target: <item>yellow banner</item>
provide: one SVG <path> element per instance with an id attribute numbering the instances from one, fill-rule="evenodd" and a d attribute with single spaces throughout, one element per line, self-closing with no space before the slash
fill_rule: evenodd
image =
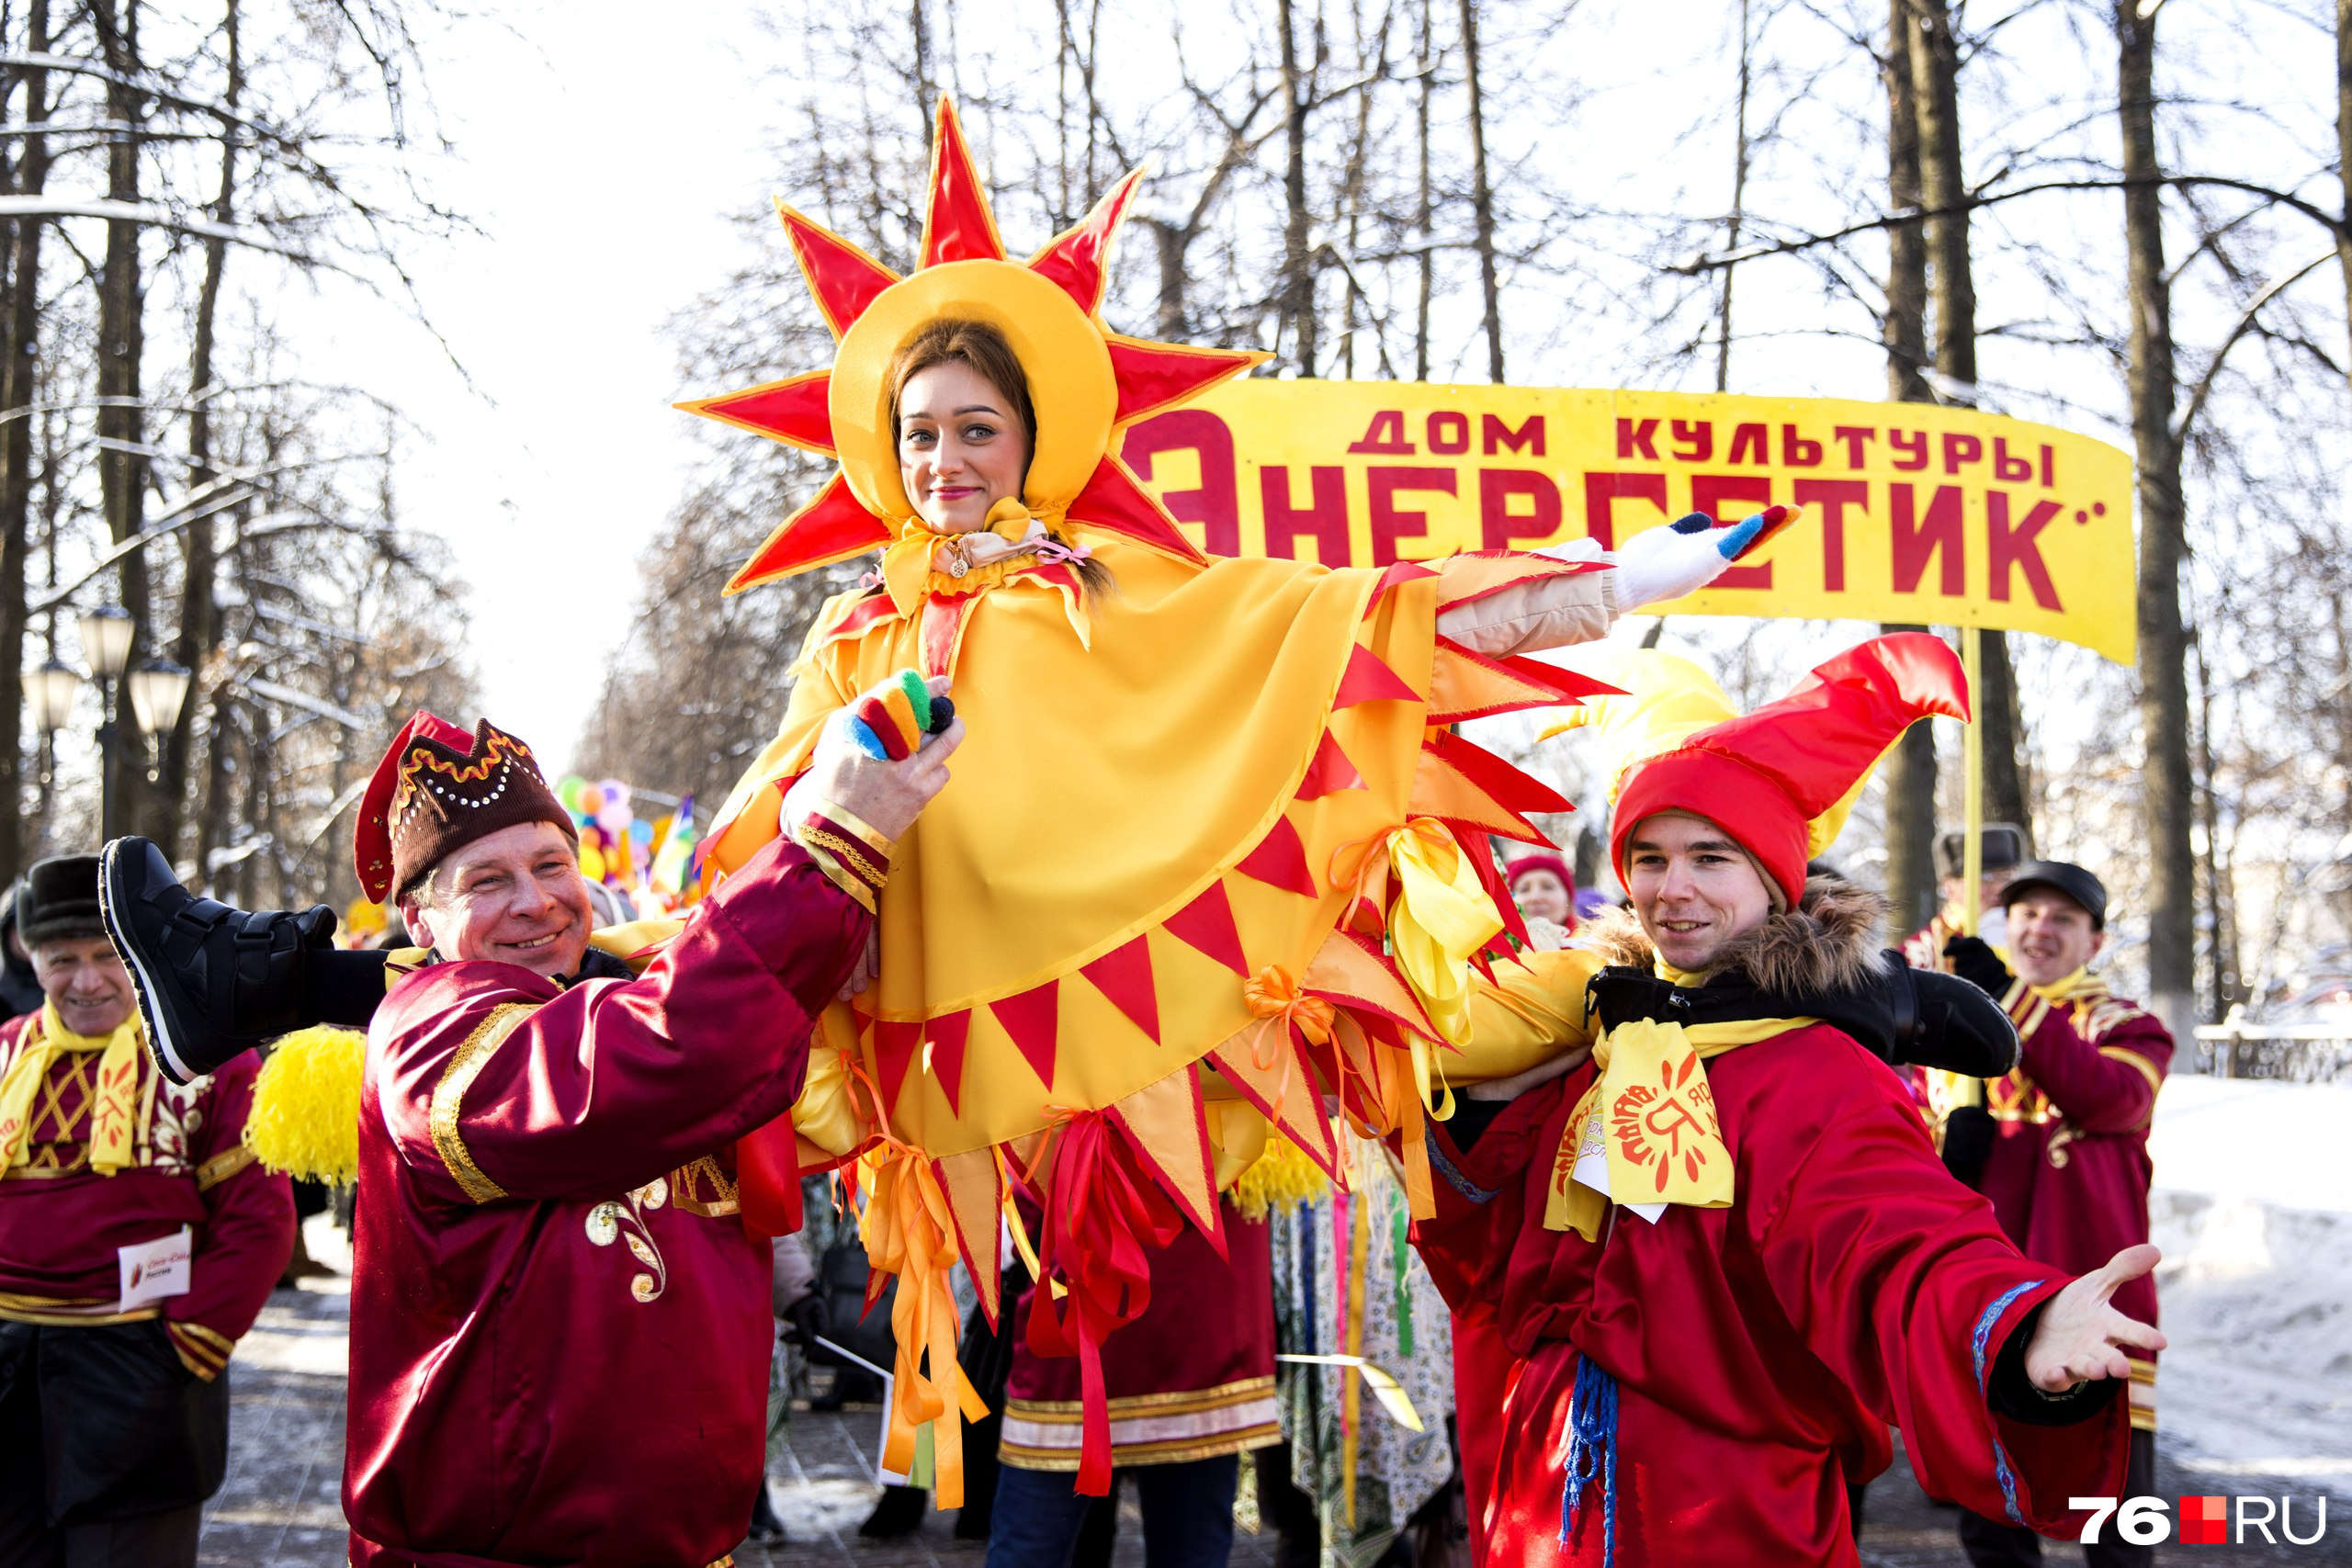
<path id="1" fill-rule="evenodd" d="M 1804 504 L 1803 521 L 1704 592 L 1666 608 L 1676 614 L 1883 621 L 2027 630 L 2079 644 L 2125 664 L 2135 657 L 2135 583 L 2130 457 L 2105 443 L 2002 416 L 1928 405 L 1724 395 L 1397 383 L 1249 379 L 1219 387 L 1196 404 L 1142 422 L 1126 434 L 1124 457 L 1204 547 L 1218 554 L 1288 556 L 1359 567 L 1494 547 L 1525 548 L 1589 535 L 1605 546 L 1695 510 L 1732 520 L 1774 502 Z"/>

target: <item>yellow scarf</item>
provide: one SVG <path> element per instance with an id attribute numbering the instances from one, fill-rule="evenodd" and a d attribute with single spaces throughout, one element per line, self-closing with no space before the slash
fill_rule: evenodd
<path id="1" fill-rule="evenodd" d="M 1818 1021 L 1805 1018 L 1752 1020 L 1689 1025 L 1648 1020 L 1634 1020 L 1600 1033 L 1592 1046 L 1597 1076 L 1569 1117 L 1551 1176 L 1544 1224 L 1549 1231 L 1573 1230 L 1589 1242 L 1597 1239 L 1610 1202 L 1680 1204 L 1703 1208 L 1729 1207 L 1735 1195 L 1732 1160 L 1722 1136 L 1703 1060 Z M 1609 1189 L 1607 1196 L 1573 1178 L 1589 1132 L 1606 1153 Z M 1686 988 L 1703 983 L 1704 976 L 1676 970 L 1660 961 L 1658 976 Z M 1606 1124 L 1595 1124 L 1601 1107 L 1606 1107 Z"/>
<path id="2" fill-rule="evenodd" d="M 52 1003 L 45 1002 L 37 1024 L 28 1026 L 18 1055 L 0 1081 L 0 1170 L 27 1163 L 36 1099 L 57 1056 L 65 1052 L 102 1052 L 92 1093 L 88 1142 L 90 1165 L 100 1176 L 110 1176 L 132 1163 L 132 1129 L 140 1080 L 140 1031 L 136 1013 L 107 1038 L 85 1038 L 66 1031 Z"/>
<path id="3" fill-rule="evenodd" d="M 2089 991 L 2098 996 L 2106 995 L 2105 984 L 2089 978 L 2086 965 L 2083 965 L 2051 985 L 2045 986 L 2029 985 L 2029 989 L 2051 1006 L 2062 1007 L 2075 999 L 2078 991 Z"/>

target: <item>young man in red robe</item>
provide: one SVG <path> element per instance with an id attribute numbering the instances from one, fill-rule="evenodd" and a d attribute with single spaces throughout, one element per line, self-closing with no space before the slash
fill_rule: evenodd
<path id="1" fill-rule="evenodd" d="M 1656 735 L 1619 777 L 1611 849 L 1634 919 L 1591 933 L 1615 961 L 1583 995 L 1545 995 L 1550 965 L 1499 971 L 1505 1002 L 1476 1020 L 1556 1021 L 1554 1038 L 1593 1042 L 1468 1094 L 1453 1118 L 1430 1134 L 1440 1212 L 1418 1237 L 1450 1299 L 1492 1301 L 1523 1369 L 1508 1404 L 1488 1560 L 1529 1564 L 1857 1563 L 1845 1490 L 1890 1463 L 1889 1425 L 1901 1427 L 1912 1467 L 1931 1493 L 2051 1532 L 2069 1525 L 2069 1497 L 2118 1493 L 2129 1440 L 2122 1347 L 2159 1348 L 2162 1336 L 2109 1307 L 2109 1296 L 2154 1265 L 2154 1247 L 2132 1247 L 2079 1280 L 2019 1255 L 1985 1203 L 1941 1168 L 1903 1080 L 1837 1021 L 1875 987 L 1881 901 L 1840 883 L 1805 881 L 1818 822 L 1837 819 L 1869 765 L 1914 717 L 1965 713 L 1958 662 L 1932 637 L 1883 638 L 1825 664 L 1787 700 L 1697 728 L 1685 704 L 1670 738 Z"/>
<path id="2" fill-rule="evenodd" d="M 245 1058 L 185 1085 L 164 1081 L 146 1055 L 129 976 L 99 924 L 97 857 L 80 854 L 44 860 L 29 871 L 16 908 L 45 997 L 39 1010 L 0 1027 L 0 1563 L 15 1568 L 194 1568 L 202 1506 L 225 1477 L 229 1419 L 228 1363 L 287 1265 L 297 1224 L 288 1180 L 259 1168 L 242 1142 L 256 1067 Z"/>
<path id="3" fill-rule="evenodd" d="M 2079 865 L 2046 860 L 2018 866 L 2002 896 L 2008 964 L 1981 939 L 1953 938 L 1948 949 L 1952 968 L 2004 1004 L 2024 1041 L 2019 1067 L 1985 1086 L 1984 1107 L 1993 1129 L 1975 1183 L 1991 1201 L 2004 1230 L 2028 1257 L 2069 1270 L 2087 1270 L 2116 1250 L 2147 1241 L 2152 1165 L 2146 1145 L 2155 1101 L 2176 1046 L 2164 1023 L 2132 1002 L 2116 997 L 2087 969 L 2103 947 L 2108 893 L 2098 878 Z M 2154 1492 L 2155 1355 L 2135 1349 L 2131 1364 L 2131 1477 L 2118 1496 Z M 1968 1513 L 1959 1522 L 1962 1545 L 1976 1568 L 2039 1562 L 2039 1542 L 2004 1519 Z M 2115 1540 L 2084 1548 L 2092 1568 L 2137 1568 L 2154 1561 L 2154 1549 Z M 2149 1324 L 2157 1321 L 2154 1277 L 2128 1280 L 2115 1296 L 2119 1308 Z"/>
<path id="4" fill-rule="evenodd" d="M 859 967 L 895 840 L 944 782 L 956 727 L 898 762 L 866 757 L 843 728 L 825 739 L 810 784 L 784 807 L 786 833 L 722 884 L 641 975 L 589 945 L 592 914 L 571 821 L 523 744 L 483 721 L 472 734 L 420 714 L 388 753 L 362 805 L 358 867 L 372 894 L 392 891 L 428 956 L 373 1010 L 361 1106 L 345 1506 L 353 1563 L 445 1568 L 525 1562 L 696 1568 L 721 1561 L 743 1539 L 762 1477 L 771 1294 L 770 1244 L 737 1213 L 734 1141 L 786 1111 L 802 1087 L 811 1021 Z"/>

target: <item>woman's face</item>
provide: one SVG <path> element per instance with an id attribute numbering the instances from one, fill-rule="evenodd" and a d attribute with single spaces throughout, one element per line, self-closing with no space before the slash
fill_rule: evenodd
<path id="1" fill-rule="evenodd" d="M 1511 883 L 1511 892 L 1522 916 L 1542 919 L 1562 926 L 1569 923 L 1570 912 L 1568 895 L 1559 877 L 1550 870 L 1534 870 L 1524 873 Z"/>
<path id="2" fill-rule="evenodd" d="M 940 532 L 962 534 L 979 530 L 997 500 L 1020 496 L 1030 454 L 1027 434 L 1005 395 L 971 367 L 958 360 L 930 366 L 907 380 L 899 399 L 899 456 L 903 487 L 921 517 Z"/>

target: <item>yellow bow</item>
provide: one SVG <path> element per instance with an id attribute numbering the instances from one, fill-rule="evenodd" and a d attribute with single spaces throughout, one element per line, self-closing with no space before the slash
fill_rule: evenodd
<path id="1" fill-rule="evenodd" d="M 1468 961 L 1501 930 L 1501 919 L 1472 864 L 1450 831 L 1432 818 L 1413 818 L 1388 835 L 1387 850 L 1399 888 L 1390 918 L 1391 948 L 1398 969 L 1442 1038 L 1458 1048 L 1470 1043 L 1474 984 Z M 1425 1107 L 1442 1121 L 1452 1114 L 1451 1089 L 1434 1090 L 1434 1057 L 1426 1042 L 1415 1040 L 1411 1055 L 1416 1087 Z"/>

